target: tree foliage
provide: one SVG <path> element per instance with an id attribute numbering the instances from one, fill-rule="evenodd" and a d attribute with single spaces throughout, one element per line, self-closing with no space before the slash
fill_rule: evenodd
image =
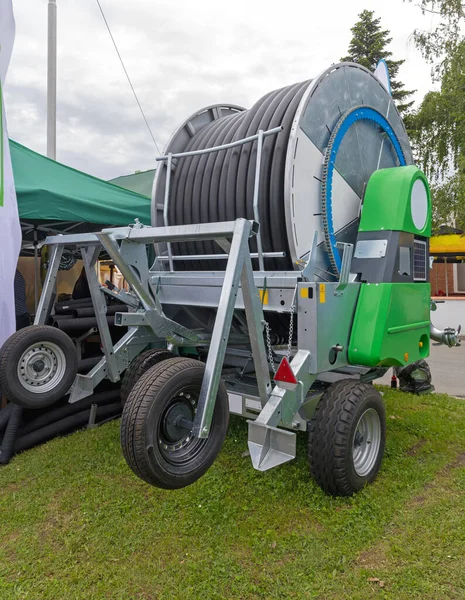
<path id="1" fill-rule="evenodd" d="M 465 3 L 461 0 L 420 0 L 418 5 L 423 14 L 434 14 L 439 22 L 429 31 L 417 29 L 413 32 L 416 45 L 420 50 L 425 58 L 433 67 L 432 75 L 435 80 L 439 80 L 447 69 L 458 47 L 463 39 L 462 28 L 465 21 Z"/>
<path id="2" fill-rule="evenodd" d="M 381 59 L 385 60 L 387 64 L 391 81 L 392 94 L 398 109 L 401 114 L 405 115 L 413 105 L 413 101 L 409 101 L 410 96 L 415 92 L 404 89 L 404 84 L 397 80 L 399 68 L 406 61 L 402 60 L 392 60 L 392 53 L 387 48 L 391 41 L 390 32 L 381 28 L 381 18 L 374 18 L 374 11 L 364 10 L 359 15 L 359 20 L 351 29 L 353 36 L 349 46 L 348 55 L 340 59 L 343 61 L 355 62 L 364 66 L 373 72 Z"/>
<path id="3" fill-rule="evenodd" d="M 433 193 L 433 224 L 436 229 L 443 224 L 454 222 L 457 227 L 465 230 L 465 40 L 460 28 L 465 24 L 465 3 L 458 0 L 422 0 L 420 7 L 423 12 L 436 14 L 437 24 L 429 31 L 416 30 L 414 34 L 416 43 L 426 60 L 432 64 L 432 76 L 440 85 L 440 90 L 428 93 L 412 118 L 413 128 L 412 139 L 418 161 L 430 179 Z"/>

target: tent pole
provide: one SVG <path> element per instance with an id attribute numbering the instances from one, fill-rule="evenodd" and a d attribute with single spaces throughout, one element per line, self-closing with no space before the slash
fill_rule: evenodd
<path id="1" fill-rule="evenodd" d="M 34 227 L 34 286 L 35 308 L 35 313 L 37 312 L 38 302 L 38 294 L 39 280 L 38 257 L 38 236 L 37 227 Z"/>
<path id="2" fill-rule="evenodd" d="M 56 161 L 56 99 L 57 77 L 57 9 L 56 0 L 49 0 L 48 7 L 48 73 L 47 96 L 47 156 Z"/>

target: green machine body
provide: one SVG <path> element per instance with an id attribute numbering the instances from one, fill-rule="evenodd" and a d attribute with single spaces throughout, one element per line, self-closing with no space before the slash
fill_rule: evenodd
<path id="1" fill-rule="evenodd" d="M 351 270 L 362 283 L 353 322 L 349 345 L 348 358 L 351 364 L 371 366 L 402 366 L 429 356 L 430 343 L 429 239 L 431 235 L 431 196 L 426 176 L 416 166 L 408 166 L 377 170 L 371 177 L 366 188 L 358 234 Z"/>

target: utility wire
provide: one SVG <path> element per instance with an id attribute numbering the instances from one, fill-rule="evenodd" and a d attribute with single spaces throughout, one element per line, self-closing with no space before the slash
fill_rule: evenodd
<path id="1" fill-rule="evenodd" d="M 145 122 L 148 130 L 157 150 L 158 154 L 162 154 L 160 150 L 154 136 L 139 100 L 126 68 L 114 38 L 111 31 L 110 27 L 103 10 L 99 0 L 96 0 L 97 4 L 99 8 L 114 46 L 117 54 L 121 63 L 123 69 L 126 76 L 139 108 Z"/>

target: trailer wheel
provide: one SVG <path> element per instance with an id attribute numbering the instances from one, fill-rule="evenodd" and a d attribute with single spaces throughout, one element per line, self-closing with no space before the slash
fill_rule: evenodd
<path id="1" fill-rule="evenodd" d="M 229 421 L 229 404 L 226 390 L 221 381 L 219 388 L 208 438 L 199 438 L 192 436 L 191 430 L 195 415 L 205 368 L 203 363 L 192 359 L 178 357 L 169 359 L 149 369 L 136 383 L 125 404 L 121 422 L 121 445 L 125 459 L 136 475 L 151 485 L 167 489 L 177 489 L 191 484 L 201 477 L 212 464 L 222 447 L 227 432 Z"/>
<path id="2" fill-rule="evenodd" d="M 309 424 L 309 456 L 311 473 L 316 481 L 324 491 L 331 495 L 350 496 L 375 479 L 381 464 L 385 446 L 386 424 L 385 410 L 381 396 L 372 385 L 351 380 L 342 380 L 330 386 L 321 399 L 314 415 Z"/>
<path id="3" fill-rule="evenodd" d="M 32 409 L 38 409 L 50 406 L 67 394 L 77 374 L 78 362 L 77 353 L 74 344 L 67 334 L 53 327 L 40 325 L 32 325 L 16 332 L 5 342 L 0 357 L 0 384 L 5 394 L 9 400 L 25 408 Z"/>
<path id="4" fill-rule="evenodd" d="M 136 357 L 125 371 L 121 385 L 121 393 L 120 391 L 122 407 L 124 406 L 131 391 L 135 384 L 147 370 L 165 360 L 177 356 L 172 352 L 165 349 L 151 349 L 142 353 Z"/>

